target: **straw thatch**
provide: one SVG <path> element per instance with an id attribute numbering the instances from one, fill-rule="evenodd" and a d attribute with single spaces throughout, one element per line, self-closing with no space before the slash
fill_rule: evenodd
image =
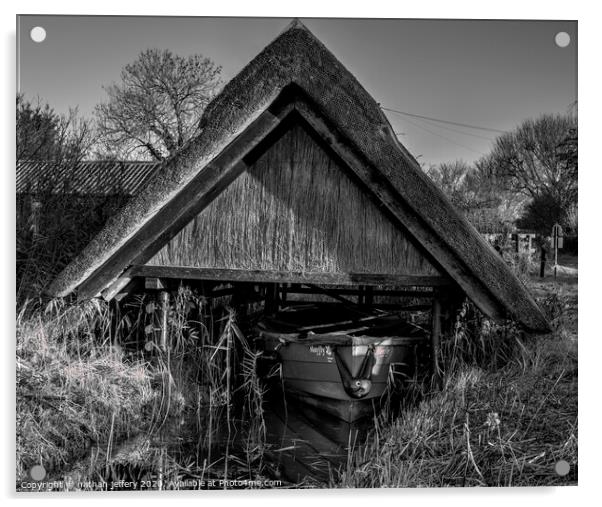
<path id="1" fill-rule="evenodd" d="M 202 133 L 174 158 L 169 160 L 143 191 L 126 206 L 55 281 L 49 289 L 53 295 L 66 295 L 86 284 L 86 294 L 97 294 L 120 275 L 129 264 L 148 261 L 171 237 L 167 232 L 172 224 L 157 219 L 192 186 L 207 178 L 214 178 L 220 167 L 210 165 L 230 144 L 237 141 L 252 123 L 291 85 L 297 87 L 336 131 L 347 147 L 360 157 L 369 175 L 369 182 L 387 194 L 386 205 L 456 282 L 487 313 L 495 317 L 511 316 L 531 330 L 547 330 L 548 326 L 543 315 L 525 288 L 491 247 L 453 207 L 443 194 L 422 171 L 416 161 L 398 141 L 389 123 L 375 101 L 340 62 L 301 23 L 294 23 L 268 46 L 230 82 L 207 108 L 201 121 Z M 149 223 L 164 228 L 164 236 L 148 231 Z M 212 186 L 194 199 L 208 199 Z"/>
<path id="2" fill-rule="evenodd" d="M 301 125 L 294 125 L 244 173 L 231 184 L 147 263 L 151 265 L 322 272 L 344 272 L 416 275 L 440 274 L 409 240 L 377 206 L 369 196 L 345 173 L 346 169 L 313 140 Z"/>

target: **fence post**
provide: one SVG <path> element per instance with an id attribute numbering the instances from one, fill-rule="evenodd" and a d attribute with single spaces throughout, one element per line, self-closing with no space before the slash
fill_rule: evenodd
<path id="1" fill-rule="evenodd" d="M 441 372 L 439 363 L 440 347 L 441 325 L 441 309 L 440 292 L 435 291 L 432 303 L 431 341 L 431 351 L 432 373 L 435 384 L 440 390 L 442 386 Z"/>

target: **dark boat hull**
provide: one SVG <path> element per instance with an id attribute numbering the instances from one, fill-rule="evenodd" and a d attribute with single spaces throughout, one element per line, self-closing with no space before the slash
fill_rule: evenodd
<path id="1" fill-rule="evenodd" d="M 380 404 L 380 399 L 386 391 L 391 364 L 395 364 L 397 370 L 410 375 L 414 362 L 414 348 L 422 341 L 415 338 L 391 337 L 382 338 L 366 337 L 351 337 L 350 345 L 327 345 L 328 336 L 324 336 L 325 345 L 317 344 L 307 345 L 300 343 L 289 343 L 280 347 L 279 354 L 282 370 L 282 378 L 286 390 L 298 399 L 314 407 L 328 412 L 347 422 L 351 422 L 372 414 Z M 353 376 L 357 376 L 370 345 L 374 346 L 374 365 L 371 371 L 371 387 L 368 393 L 359 400 L 346 393 L 334 356 L 334 348 Z"/>
<path id="2" fill-rule="evenodd" d="M 268 323 L 261 326 L 260 333 L 265 351 L 276 355 L 281 365 L 281 373 L 285 391 L 296 399 L 348 422 L 352 422 L 373 414 L 379 408 L 381 399 L 387 388 L 392 364 L 396 371 L 409 376 L 414 373 L 417 348 L 425 343 L 426 335 L 401 321 L 389 318 L 383 326 L 373 321 L 369 329 L 355 323 L 346 329 L 319 334 L 313 333 L 306 334 L 291 332 L 295 330 L 278 328 L 283 321 L 278 319 L 272 327 Z M 341 373 L 341 364 L 354 379 L 361 375 L 366 357 L 370 353 L 373 357 L 369 373 L 370 389 L 359 398 L 350 391 Z M 407 336 L 392 335 L 396 331 Z M 366 336 L 364 332 L 376 336 Z"/>

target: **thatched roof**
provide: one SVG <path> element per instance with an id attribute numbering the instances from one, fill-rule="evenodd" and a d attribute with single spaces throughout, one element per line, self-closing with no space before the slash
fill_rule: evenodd
<path id="1" fill-rule="evenodd" d="M 25 160 L 18 163 L 16 169 L 16 194 L 45 192 L 87 195 L 105 195 L 114 194 L 133 195 L 139 190 L 160 164 L 156 162 L 136 161 L 82 161 L 72 164 L 59 164 L 47 161 Z"/>
<path id="2" fill-rule="evenodd" d="M 399 142 L 378 104 L 332 53 L 301 24 L 297 22 L 289 26 L 238 74 L 208 106 L 201 120 L 202 133 L 165 165 L 139 194 L 115 216 L 74 262 L 69 265 L 51 285 L 49 292 L 57 296 L 64 296 L 85 286 L 87 295 L 97 294 L 115 280 L 130 264 L 143 263 L 167 241 L 165 231 L 149 230 L 149 226 L 162 227 L 181 195 L 193 188 L 202 199 L 216 192 L 216 182 L 229 157 L 223 156 L 231 147 L 258 136 L 249 133 L 251 127 L 264 124 L 275 104 L 288 99 L 291 88 L 316 110 L 328 127 L 329 143 L 360 165 L 367 184 L 387 208 L 485 313 L 495 318 L 512 317 L 528 329 L 542 331 L 549 329 L 546 320 L 527 290 L 498 255 L 423 172 L 414 158 Z"/>

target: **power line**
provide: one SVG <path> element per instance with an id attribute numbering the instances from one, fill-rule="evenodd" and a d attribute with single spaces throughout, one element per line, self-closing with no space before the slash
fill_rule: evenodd
<path id="1" fill-rule="evenodd" d="M 487 131 L 491 132 L 503 134 L 507 132 L 502 130 L 497 129 L 456 122 L 435 118 L 406 112 L 388 108 L 381 106 L 381 109 L 406 116 L 428 120 L 441 123 L 479 130 Z"/>
<path id="2" fill-rule="evenodd" d="M 434 127 L 441 129 L 444 129 L 448 131 L 453 132 L 464 135 L 489 141 L 495 140 L 490 137 L 484 136 L 481 135 L 463 131 L 458 129 L 441 125 L 437 125 L 435 122 L 428 120 L 423 120 Z"/>
<path id="3" fill-rule="evenodd" d="M 441 138 L 446 140 L 451 143 L 479 154 L 485 156 L 483 152 L 476 150 L 475 149 L 460 143 L 459 143 L 452 139 L 442 135 L 436 133 L 406 118 L 407 122 L 433 135 Z"/>

